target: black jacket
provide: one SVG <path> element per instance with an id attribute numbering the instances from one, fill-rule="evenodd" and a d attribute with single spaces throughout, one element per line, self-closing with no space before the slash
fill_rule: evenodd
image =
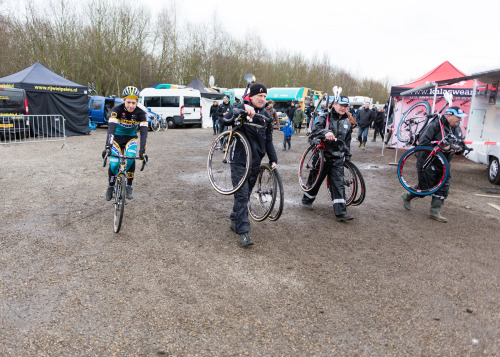
<path id="1" fill-rule="evenodd" d="M 377 124 L 381 124 L 385 121 L 386 113 L 382 111 L 383 112 L 377 112 L 376 115 L 374 122 Z"/>
<path id="2" fill-rule="evenodd" d="M 210 109 L 210 113 L 209 115 L 212 119 L 213 120 L 217 120 L 218 118 L 218 113 L 219 105 L 215 106 L 216 105 L 212 105 Z"/>
<path id="3" fill-rule="evenodd" d="M 315 108 L 314 104 L 312 107 L 311 105 L 307 107 L 305 113 L 308 118 L 311 118 L 312 112 L 313 112 Z"/>
<path id="4" fill-rule="evenodd" d="M 325 147 L 325 158 L 327 161 L 342 158 L 345 156 L 348 160 L 352 156 L 350 149 L 352 127 L 347 115 L 345 113 L 340 119 L 338 114 L 333 107 L 330 114 L 330 119 L 327 128 L 327 114 L 325 113 L 318 117 L 312 130 L 311 135 L 313 137 L 319 135 L 326 135 L 327 132 L 332 132 L 336 138 L 342 140 L 345 144 L 347 151 L 344 155 L 339 151 L 339 144 L 335 141 L 324 141 Z"/>
<path id="5" fill-rule="evenodd" d="M 356 120 L 357 124 L 361 127 L 369 127 L 375 118 L 374 113 L 371 109 L 365 109 L 364 107 L 359 109 L 357 114 L 356 116 Z"/>
<path id="6" fill-rule="evenodd" d="M 295 112 L 297 108 L 294 106 L 290 106 L 290 107 L 286 109 L 286 113 L 288 117 L 292 121 L 293 121 L 294 115 Z"/>
<path id="7" fill-rule="evenodd" d="M 217 114 L 219 118 L 223 117 L 225 112 L 232 110 L 233 107 L 232 106 L 230 103 L 226 104 L 222 103 L 220 104 L 218 109 Z"/>
<path id="8" fill-rule="evenodd" d="M 267 154 L 270 162 L 274 162 L 278 163 L 278 159 L 274 147 L 272 139 L 273 131 L 272 118 L 264 108 L 259 109 L 254 107 L 256 113 L 263 115 L 269 118 L 269 124 L 264 128 L 258 128 L 254 126 L 247 125 L 243 125 L 240 131 L 244 134 L 248 141 L 252 152 L 252 167 L 259 167 L 263 157 Z M 267 124 L 259 118 L 255 117 L 253 119 L 253 123 L 261 125 Z M 238 159 L 238 151 L 244 148 L 236 146 L 235 161 L 239 162 L 243 161 Z M 224 116 L 224 118 L 229 119 L 233 117 L 232 108 L 229 113 Z M 239 109 L 244 109 L 244 104 L 241 104 L 235 107 Z"/>
<path id="9" fill-rule="evenodd" d="M 433 147 L 436 145 L 431 143 L 433 141 L 439 141 L 442 139 L 442 135 L 440 126 L 439 121 L 435 119 L 428 124 L 424 129 L 420 135 L 418 146 L 426 146 Z M 462 131 L 459 125 L 453 128 L 450 127 L 448 122 L 444 116 L 440 119 L 443 124 L 443 128 L 445 137 L 451 133 L 451 137 L 456 141 L 454 144 L 460 146 L 463 151 L 464 145 L 462 134 Z M 452 151 L 450 152 L 443 152 L 449 163 L 454 152 Z"/>

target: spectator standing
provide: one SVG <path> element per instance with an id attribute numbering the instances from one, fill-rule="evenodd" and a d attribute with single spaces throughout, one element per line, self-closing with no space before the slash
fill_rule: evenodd
<path id="1" fill-rule="evenodd" d="M 366 145 L 368 133 L 370 126 L 374 119 L 374 112 L 370 108 L 370 103 L 366 102 L 364 107 L 359 109 L 356 117 L 356 121 L 358 125 L 358 136 L 359 146 L 364 150 Z"/>
<path id="2" fill-rule="evenodd" d="M 305 118 L 305 116 L 304 112 L 299 104 L 297 104 L 297 108 L 294 113 L 294 117 L 293 120 L 295 124 L 295 131 L 297 134 L 300 133 L 302 124 Z"/>
<path id="3" fill-rule="evenodd" d="M 220 104 L 217 112 L 219 121 L 219 131 L 220 133 L 224 131 L 224 126 L 222 122 L 221 118 L 225 115 L 231 110 L 233 109 L 232 105 L 229 103 L 229 99 L 228 96 L 224 96 L 222 105 Z"/>
<path id="4" fill-rule="evenodd" d="M 291 123 L 287 120 L 284 124 L 283 128 L 279 129 L 284 132 L 283 149 L 284 150 L 286 150 L 286 146 L 288 143 L 288 148 L 290 151 L 291 147 L 291 138 L 293 134 L 293 130 L 294 131 L 290 124 Z"/>
<path id="5" fill-rule="evenodd" d="M 273 100 L 269 100 L 266 104 L 266 110 L 270 115 L 273 119 L 272 125 L 276 127 L 279 131 L 280 129 L 280 124 L 278 116 L 276 111 L 274 108 L 274 102 Z"/>
<path id="6" fill-rule="evenodd" d="M 294 115 L 294 113 L 296 109 L 295 103 L 293 102 L 292 102 L 289 108 L 286 109 L 286 114 L 290 123 L 293 123 Z"/>
<path id="7" fill-rule="evenodd" d="M 376 114 L 374 121 L 374 135 L 372 141 L 373 142 L 375 142 L 377 133 L 379 133 L 383 141 L 384 139 L 384 127 L 385 113 L 383 108 L 379 108 Z"/>
<path id="8" fill-rule="evenodd" d="M 218 132 L 218 103 L 219 102 L 215 101 L 214 102 L 210 109 L 210 117 L 212 118 L 213 124 L 213 135 L 216 135 Z"/>
<path id="9" fill-rule="evenodd" d="M 314 112 L 315 108 L 314 103 L 311 101 L 306 109 L 305 113 L 306 115 L 306 134 L 309 130 L 310 121 L 312 117 L 312 113 Z"/>

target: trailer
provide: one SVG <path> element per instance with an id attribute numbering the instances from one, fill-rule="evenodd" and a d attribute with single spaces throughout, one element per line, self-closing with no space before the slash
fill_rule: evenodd
<path id="1" fill-rule="evenodd" d="M 500 69 L 490 71 L 482 72 L 470 76 L 474 81 L 473 95 L 471 101 L 469 118 L 465 138 L 465 143 L 474 149 L 467 157 L 472 161 L 488 165 L 488 178 L 490 182 L 497 185 L 500 183 L 500 96 L 498 92 L 498 88 L 500 80 Z"/>

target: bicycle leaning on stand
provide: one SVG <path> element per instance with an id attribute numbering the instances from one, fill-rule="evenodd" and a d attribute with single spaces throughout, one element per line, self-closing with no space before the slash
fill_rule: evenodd
<path id="1" fill-rule="evenodd" d="M 114 217 L 113 224 L 115 233 L 118 233 L 121 227 L 124 211 L 124 207 L 126 203 L 126 194 L 127 172 L 126 173 L 127 160 L 133 160 L 142 159 L 139 157 L 135 157 L 112 153 L 104 157 L 103 163 L 103 167 L 107 166 L 106 165 L 108 156 L 113 157 L 119 158 L 120 160 L 118 171 L 114 179 L 114 191 L 113 189 L 114 201 L 113 203 L 114 207 Z M 143 171 L 145 166 L 147 165 L 148 158 L 147 155 L 144 155 L 144 159 L 140 171 Z"/>

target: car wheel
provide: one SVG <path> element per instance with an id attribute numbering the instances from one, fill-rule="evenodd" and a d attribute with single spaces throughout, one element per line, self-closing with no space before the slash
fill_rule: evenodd
<path id="1" fill-rule="evenodd" d="M 167 121 L 168 125 L 168 128 L 171 129 L 175 128 L 175 124 L 173 119 L 171 118 L 170 117 Z"/>
<path id="2" fill-rule="evenodd" d="M 489 181 L 493 184 L 497 185 L 500 184 L 500 170 L 499 159 L 495 157 L 494 157 L 490 160 L 488 173 L 489 179 Z"/>

